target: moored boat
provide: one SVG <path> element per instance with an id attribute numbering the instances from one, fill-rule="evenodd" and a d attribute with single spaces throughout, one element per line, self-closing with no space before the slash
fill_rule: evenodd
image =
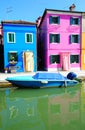
<path id="1" fill-rule="evenodd" d="M 45 72 L 39 72 L 34 75 L 32 76 L 20 76 L 10 77 L 6 78 L 6 80 L 15 85 L 16 85 L 20 87 L 27 87 L 31 88 L 30 87 L 34 88 L 47 87 L 61 87 L 66 86 L 64 87 L 69 86 L 74 86 L 78 83 L 77 81 L 73 79 L 74 80 L 69 79 L 66 77 L 65 77 L 59 73 Z"/>

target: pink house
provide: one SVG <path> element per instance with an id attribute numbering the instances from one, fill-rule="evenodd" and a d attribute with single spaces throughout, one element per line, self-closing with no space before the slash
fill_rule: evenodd
<path id="1" fill-rule="evenodd" d="M 81 12 L 71 11 L 65 11 L 49 9 L 45 9 L 44 13 L 41 19 L 40 25 L 38 27 L 38 52 L 39 64 L 38 62 L 39 69 L 43 69 L 48 71 L 65 70 L 70 70 L 81 69 L 81 24 L 82 14 Z"/>

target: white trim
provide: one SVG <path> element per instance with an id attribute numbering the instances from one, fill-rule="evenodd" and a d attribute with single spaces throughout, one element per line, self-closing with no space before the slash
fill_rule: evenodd
<path id="1" fill-rule="evenodd" d="M 45 70 L 53 72 L 58 71 L 56 72 L 60 71 L 63 71 L 62 68 L 49 68 L 45 69 Z M 69 67 L 71 68 L 67 70 L 70 71 L 68 70 L 72 71 L 72 70 L 76 71 L 80 70 L 80 67 Z"/>
<path id="2" fill-rule="evenodd" d="M 77 19 L 81 19 L 77 16 L 73 16 L 70 18 Z"/>
<path id="3" fill-rule="evenodd" d="M 50 11 L 48 9 L 47 13 L 55 15 L 54 14 L 60 15 L 58 14 L 62 14 L 63 16 L 63 14 L 68 15 L 74 16 L 74 15 L 78 16 L 82 16 L 81 12 L 74 12 L 68 11 L 70 12 L 58 11 L 59 10 L 53 11 L 54 10 Z"/>
<path id="4" fill-rule="evenodd" d="M 15 32 L 7 32 L 7 42 L 10 43 L 15 43 L 16 41 Z M 10 42 L 9 39 L 9 34 L 14 34 L 14 42 Z"/>
<path id="5" fill-rule="evenodd" d="M 25 33 L 25 43 L 33 43 L 33 33 Z M 27 34 L 31 34 L 32 36 L 32 42 L 27 42 L 26 38 Z"/>
<path id="6" fill-rule="evenodd" d="M 58 15 L 53 14 L 49 16 L 56 17 L 61 17 Z"/>
<path id="7" fill-rule="evenodd" d="M 73 71 L 71 70 L 76 70 L 76 71 L 80 70 L 80 67 L 74 67 L 76 68 L 71 67 L 70 70 Z"/>
<path id="8" fill-rule="evenodd" d="M 52 72 L 55 71 L 59 71 L 63 69 L 61 68 L 56 68 L 58 67 L 54 68 L 47 68 L 47 70 Z"/>

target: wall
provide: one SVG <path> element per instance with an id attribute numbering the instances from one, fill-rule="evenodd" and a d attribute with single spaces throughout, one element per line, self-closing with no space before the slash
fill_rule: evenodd
<path id="1" fill-rule="evenodd" d="M 33 51 L 34 55 L 34 67 L 35 65 L 34 71 L 36 71 L 37 65 L 37 61 L 36 61 L 37 59 L 36 54 L 37 56 L 36 51 L 36 26 L 26 25 L 18 25 L 10 24 L 12 25 L 8 24 L 4 24 L 3 26 L 4 34 L 4 58 L 5 56 L 4 61 L 4 67 L 9 66 L 8 57 L 8 52 L 11 51 L 17 51 L 18 53 L 18 63 L 15 65 L 20 67 L 20 70 L 17 71 L 22 71 L 20 72 L 24 71 L 23 60 L 23 52 L 29 50 L 29 51 Z M 7 43 L 7 32 L 15 32 L 16 34 L 16 43 Z M 30 44 L 25 43 L 25 33 L 33 33 L 33 42 L 34 43 Z"/>
<path id="2" fill-rule="evenodd" d="M 73 14 L 67 15 L 69 14 L 59 14 L 60 18 L 60 23 L 59 25 L 53 24 L 49 24 L 49 16 L 52 15 L 54 15 L 51 13 L 52 14 L 48 13 L 46 16 L 47 20 L 47 28 L 46 26 L 47 30 L 47 50 L 49 51 L 46 51 L 47 55 L 47 60 L 46 60 L 47 62 L 45 67 L 50 70 L 54 69 L 58 67 L 59 68 L 61 68 L 61 64 L 53 64 L 55 65 L 50 64 L 49 60 L 50 58 L 48 57 L 52 54 L 61 54 L 61 52 L 69 52 L 71 54 L 78 54 L 80 55 L 81 39 L 80 41 L 80 43 L 78 44 L 71 44 L 70 41 L 70 36 L 71 34 L 81 34 L 81 26 L 80 27 L 81 23 L 77 27 L 76 25 L 74 26 L 70 25 L 70 17 L 74 16 Z M 60 34 L 60 43 L 58 44 L 50 44 L 49 41 L 49 34 L 51 33 L 56 33 Z M 74 64 L 69 66 L 72 67 L 69 69 L 73 68 L 77 68 L 77 69 L 79 68 L 80 70 L 80 62 L 79 64 Z M 81 18 L 80 15 L 75 15 L 76 18 L 76 16 L 80 18 Z M 55 16 L 58 16 L 58 14 L 54 14 Z M 80 35 L 80 39 L 81 37 L 81 35 Z"/>

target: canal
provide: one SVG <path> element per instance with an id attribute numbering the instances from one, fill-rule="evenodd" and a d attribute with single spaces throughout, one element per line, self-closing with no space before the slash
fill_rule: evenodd
<path id="1" fill-rule="evenodd" d="M 79 85 L 74 87 L 60 88 L 50 88 L 32 89 L 28 89 L 8 88 L 0 88 L 0 130 L 85 130 L 85 83 L 83 83 Z"/>

